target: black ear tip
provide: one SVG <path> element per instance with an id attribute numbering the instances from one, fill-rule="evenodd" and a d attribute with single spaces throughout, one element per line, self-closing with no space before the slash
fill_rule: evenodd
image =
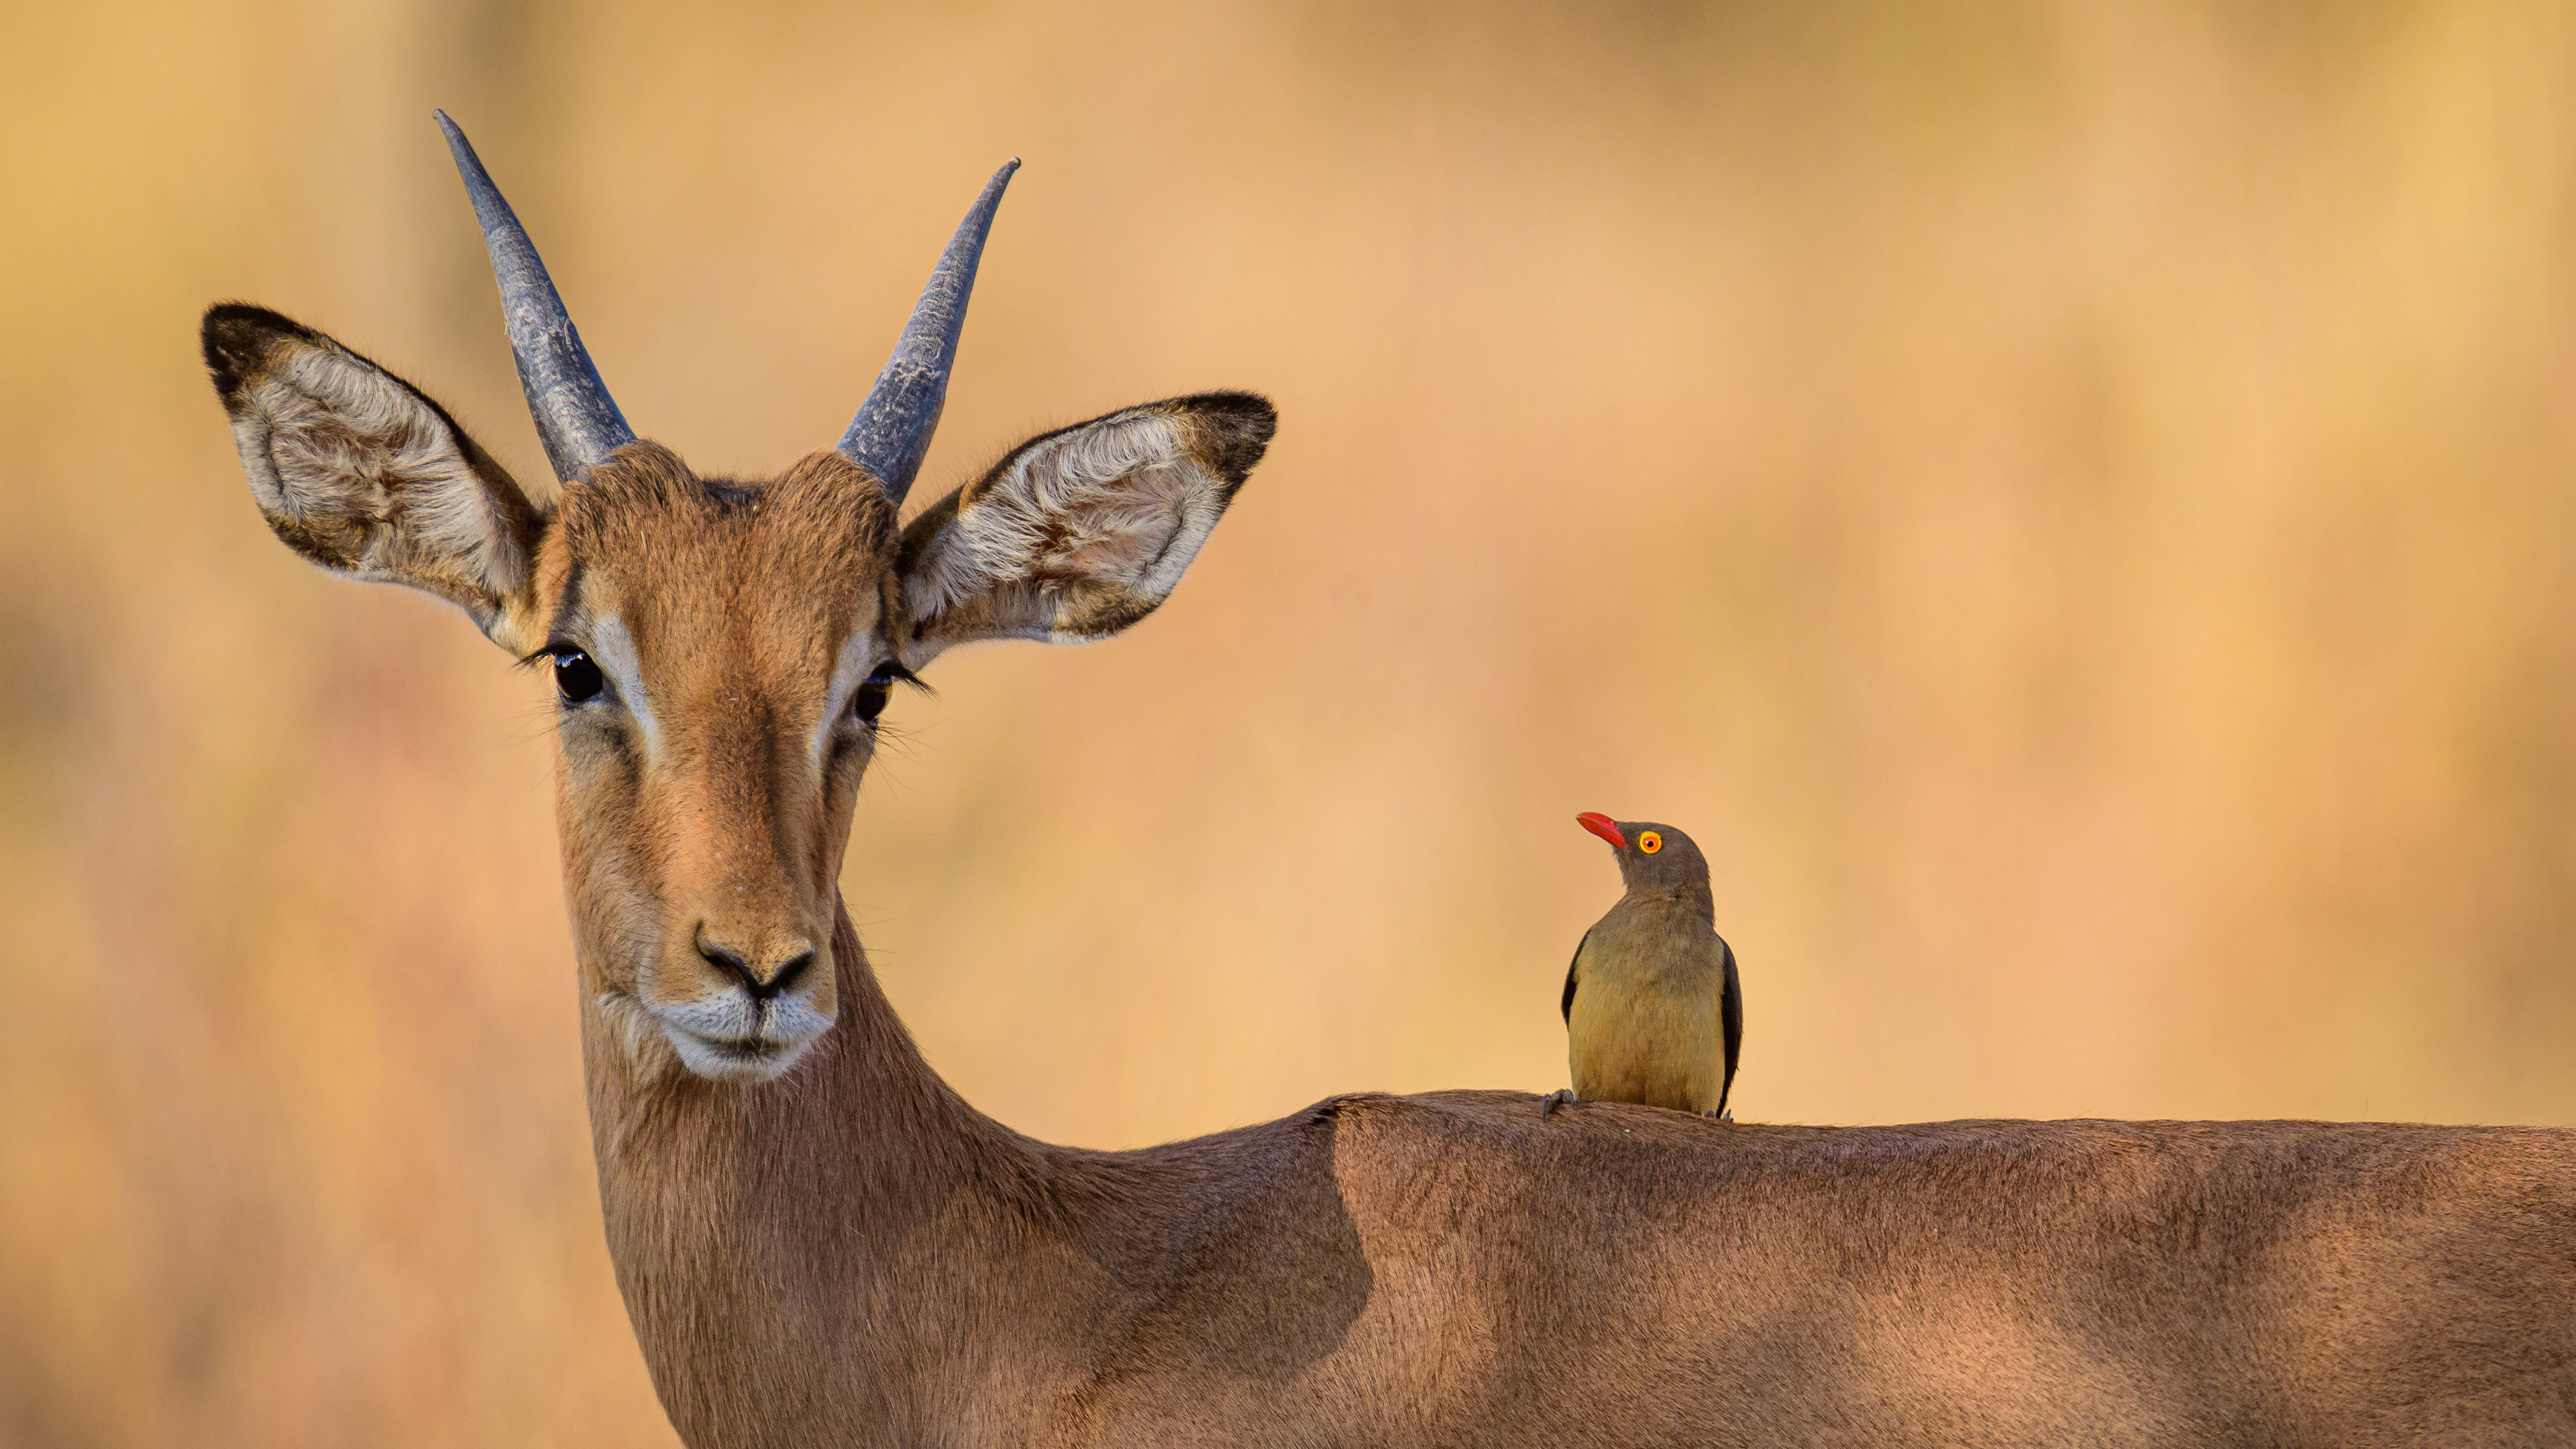
<path id="1" fill-rule="evenodd" d="M 309 340 L 317 334 L 281 314 L 259 306 L 237 302 L 222 302 L 209 307 L 201 323 L 201 342 L 210 365 L 216 365 L 220 357 L 248 358 L 257 356 L 281 336 Z"/>
<path id="2" fill-rule="evenodd" d="M 1179 401 L 1188 414 L 1201 449 L 1212 468 L 1230 483 L 1240 484 L 1262 458 L 1277 429 L 1277 410 L 1266 398 L 1249 392 L 1223 391 L 1196 395 Z"/>
<path id="3" fill-rule="evenodd" d="M 281 340 L 318 341 L 321 335 L 270 309 L 239 302 L 221 302 L 209 308 L 202 319 L 200 337 L 203 356 L 219 394 L 229 402 L 245 384 L 264 374 L 276 346 Z"/>
<path id="4" fill-rule="evenodd" d="M 1257 426 L 1265 436 L 1276 429 L 1277 409 L 1266 397 L 1246 391 L 1222 390 L 1198 395 L 1188 400 L 1198 410 L 1237 419 L 1249 426 Z"/>
<path id="5" fill-rule="evenodd" d="M 202 354 L 218 393 L 229 400 L 264 358 L 272 331 L 264 325 L 269 314 L 248 304 L 226 302 L 209 307 L 202 320 L 200 336 Z"/>
<path id="6" fill-rule="evenodd" d="M 209 306 L 204 318 L 205 325 L 210 331 L 219 325 L 228 327 L 247 326 L 301 335 L 311 335 L 310 330 L 279 313 L 267 308 L 245 302 L 227 301 Z"/>

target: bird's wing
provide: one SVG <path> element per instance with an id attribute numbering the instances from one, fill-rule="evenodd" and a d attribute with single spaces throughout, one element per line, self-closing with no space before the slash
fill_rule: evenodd
<path id="1" fill-rule="evenodd" d="M 1731 948 L 1721 935 L 1718 939 L 1722 958 L 1721 1017 L 1724 1040 L 1724 1077 L 1718 1111 L 1722 1113 L 1738 1064 L 1742 1034 L 1742 1000 L 1736 962 Z"/>
<path id="2" fill-rule="evenodd" d="M 1571 1007 L 1577 988 L 1577 974 L 1584 944 L 1588 943 L 1590 931 L 1588 930 L 1580 941 L 1570 963 L 1561 999 L 1561 1013 L 1569 1026 Z"/>

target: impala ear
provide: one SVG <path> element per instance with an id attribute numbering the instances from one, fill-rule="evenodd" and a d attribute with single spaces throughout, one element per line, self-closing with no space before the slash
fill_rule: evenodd
<path id="1" fill-rule="evenodd" d="M 435 401 L 380 366 L 278 313 L 237 303 L 210 308 L 201 329 L 205 358 L 232 424 L 246 475 L 261 513 L 281 540 L 316 563 L 363 580 L 396 582 L 427 590 L 464 608 L 488 637 L 518 654 L 542 644 L 532 565 L 545 518 L 508 475 Z"/>
<path id="2" fill-rule="evenodd" d="M 1111 635 L 1147 615 L 1168 596 L 1252 468 L 1260 461 L 1277 424 L 1275 410 L 1261 396 L 1219 391 L 1139 406 L 1028 440 L 983 476 L 935 504 L 904 530 L 899 558 L 906 622 L 901 648 L 906 663 L 916 667 L 950 646 L 978 639 L 1012 637 L 1072 642 Z"/>

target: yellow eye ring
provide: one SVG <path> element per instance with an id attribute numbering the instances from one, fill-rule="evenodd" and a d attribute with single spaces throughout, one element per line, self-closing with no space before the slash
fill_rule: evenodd
<path id="1" fill-rule="evenodd" d="M 1648 830 L 1641 833 L 1638 839 L 1638 847 L 1642 853 L 1651 854 L 1659 852 L 1662 847 L 1663 842 L 1659 832 Z"/>

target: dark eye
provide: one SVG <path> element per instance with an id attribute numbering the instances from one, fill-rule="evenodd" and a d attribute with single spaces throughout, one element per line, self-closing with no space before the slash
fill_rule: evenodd
<path id="1" fill-rule="evenodd" d="M 567 651 L 554 656 L 554 677 L 561 699 L 568 704 L 579 704 L 596 697 L 606 686 L 602 672 L 590 657 L 578 651 Z"/>
<path id="2" fill-rule="evenodd" d="M 895 666 L 884 666 L 873 673 L 854 691 L 850 705 L 851 713 L 862 722 L 873 725 L 887 706 L 893 684 L 899 676 Z"/>

